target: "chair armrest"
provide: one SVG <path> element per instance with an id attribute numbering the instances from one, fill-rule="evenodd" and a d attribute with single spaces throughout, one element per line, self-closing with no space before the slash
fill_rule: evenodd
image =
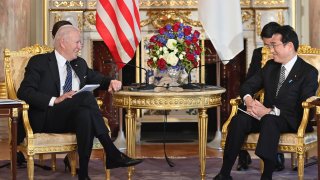
<path id="1" fill-rule="evenodd" d="M 22 119 L 26 135 L 26 136 L 28 140 L 27 144 L 31 144 L 33 143 L 34 135 L 33 131 L 30 124 L 28 115 L 29 105 L 24 102 L 23 101 L 22 115 Z"/>
<path id="2" fill-rule="evenodd" d="M 305 134 L 305 130 L 309 120 L 309 116 L 310 108 L 314 107 L 316 106 L 311 103 L 315 100 L 315 97 L 313 96 L 309 98 L 306 101 L 302 102 L 303 112 L 303 116 L 301 122 L 301 123 L 298 129 L 297 134 L 298 137 L 302 137 L 303 138 Z"/>
<path id="3" fill-rule="evenodd" d="M 232 107 L 231 112 L 228 119 L 227 120 L 223 125 L 222 128 L 222 134 L 228 133 L 227 132 L 229 124 L 230 123 L 233 116 L 236 115 L 238 108 L 239 104 L 240 105 L 242 101 L 240 97 L 236 97 L 238 98 L 232 99 L 231 98 L 230 103 Z"/>

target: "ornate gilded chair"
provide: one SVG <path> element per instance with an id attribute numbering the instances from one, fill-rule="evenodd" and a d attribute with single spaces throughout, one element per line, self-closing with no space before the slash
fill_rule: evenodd
<path id="1" fill-rule="evenodd" d="M 311 108 L 315 107 L 309 103 L 315 99 L 315 97 L 311 97 L 301 104 L 304 110 L 304 111 L 301 123 L 297 132 L 298 133 L 285 133 L 280 136 L 280 142 L 279 140 L 278 150 L 282 152 L 288 152 L 286 153 L 296 154 L 297 159 L 298 173 L 298 179 L 302 180 L 304 176 L 304 164 L 306 153 L 311 149 L 317 147 L 317 134 L 316 129 L 314 132 L 306 133 L 305 131 L 309 118 L 309 113 Z M 298 51 L 298 55 L 307 62 L 317 68 L 320 73 L 320 49 L 311 48 L 310 46 L 300 45 Z M 225 143 L 228 131 L 228 127 L 234 115 L 237 114 L 238 105 L 243 101 L 239 98 L 229 100 L 232 107 L 231 113 L 229 117 L 222 127 L 222 132 L 221 147 L 225 148 Z M 257 143 L 259 133 L 250 133 L 244 143 L 242 148 L 248 150 L 255 150 Z M 264 47 L 262 52 L 263 56 L 262 64 L 264 65 L 270 56 L 270 52 L 268 48 Z M 263 102 L 264 98 L 264 94 L 261 90 L 260 101 Z M 291 156 L 292 166 L 294 166 L 293 156 Z M 320 75 L 318 76 L 318 83 L 320 79 Z M 317 97 L 319 94 L 319 90 L 318 88 Z M 261 163 L 262 167 L 263 169 L 263 163 Z"/>
<path id="2" fill-rule="evenodd" d="M 24 153 L 27 157 L 28 179 L 34 179 L 34 155 L 39 154 L 41 160 L 43 154 L 52 154 L 52 169 L 55 170 L 56 168 L 56 153 L 68 153 L 70 161 L 71 169 L 71 175 L 74 176 L 76 175 L 76 149 L 77 151 L 76 137 L 74 133 L 63 133 L 59 134 L 53 133 L 34 133 L 30 125 L 28 116 L 28 112 L 29 106 L 25 103 L 23 104 L 22 119 L 23 123 L 26 133 L 26 137 L 22 143 L 18 145 L 18 150 Z M 53 49 L 46 46 L 35 45 L 33 46 L 24 48 L 18 51 L 11 51 L 8 49 L 4 49 L 4 59 L 5 81 L 7 96 L 6 98 L 17 99 L 17 95 L 16 93 L 24 76 L 25 68 L 30 58 L 31 57 L 37 54 L 51 52 Z M 100 143 L 95 141 L 94 146 L 95 149 L 103 149 Z M 108 169 L 106 172 L 106 177 L 110 178 L 109 171 Z M 99 108 L 102 104 L 102 100 L 98 100 Z M 108 125 L 107 119 L 105 119 L 106 125 Z"/>

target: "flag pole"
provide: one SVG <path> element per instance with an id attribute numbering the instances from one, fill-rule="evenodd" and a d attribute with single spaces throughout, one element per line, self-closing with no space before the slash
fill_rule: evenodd
<path id="1" fill-rule="evenodd" d="M 216 131 L 214 139 L 211 142 L 207 143 L 207 147 L 219 150 L 222 150 L 221 145 L 221 132 L 220 127 L 221 121 L 220 110 L 220 106 L 218 106 L 217 109 L 216 113 L 217 123 L 217 131 Z M 221 61 L 218 55 L 216 55 L 216 78 L 217 86 L 220 86 L 220 65 Z"/>

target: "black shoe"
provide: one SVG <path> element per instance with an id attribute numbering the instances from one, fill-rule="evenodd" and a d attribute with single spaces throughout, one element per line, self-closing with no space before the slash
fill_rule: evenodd
<path id="1" fill-rule="evenodd" d="M 277 153 L 276 160 L 275 172 L 276 171 L 281 171 L 285 168 L 284 164 L 285 160 L 284 155 L 283 153 Z"/>
<path id="2" fill-rule="evenodd" d="M 232 180 L 232 178 L 229 174 L 229 176 L 225 176 L 219 173 L 219 174 L 214 177 L 213 180 Z"/>
<path id="3" fill-rule="evenodd" d="M 126 155 L 122 153 L 120 154 L 120 158 L 116 159 L 113 159 L 107 158 L 106 167 L 107 169 L 111 169 L 121 167 L 127 167 L 136 165 L 142 162 L 144 160 L 140 159 L 135 159 L 131 158 Z"/>
<path id="4" fill-rule="evenodd" d="M 65 166 L 65 173 L 68 169 L 69 172 L 71 172 L 71 167 L 70 162 L 68 156 L 69 155 L 66 155 L 63 161 Z M 76 174 L 78 174 L 79 168 L 76 168 Z"/>
<path id="5" fill-rule="evenodd" d="M 237 169 L 239 171 L 243 171 L 248 169 L 248 165 L 251 164 L 252 161 L 249 153 L 245 150 L 241 150 L 239 154 Z"/>

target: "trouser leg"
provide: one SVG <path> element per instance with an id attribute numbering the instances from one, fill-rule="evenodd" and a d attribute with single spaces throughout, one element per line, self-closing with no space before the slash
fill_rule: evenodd
<path id="1" fill-rule="evenodd" d="M 220 173 L 226 176 L 230 175 L 231 170 L 234 163 L 239 153 L 244 141 L 247 134 L 253 131 L 257 131 L 258 129 L 258 121 L 251 117 L 245 114 L 241 113 L 240 113 L 233 117 L 233 118 L 229 126 L 228 135 L 227 134 L 226 144 L 223 157 L 223 164 Z"/>

